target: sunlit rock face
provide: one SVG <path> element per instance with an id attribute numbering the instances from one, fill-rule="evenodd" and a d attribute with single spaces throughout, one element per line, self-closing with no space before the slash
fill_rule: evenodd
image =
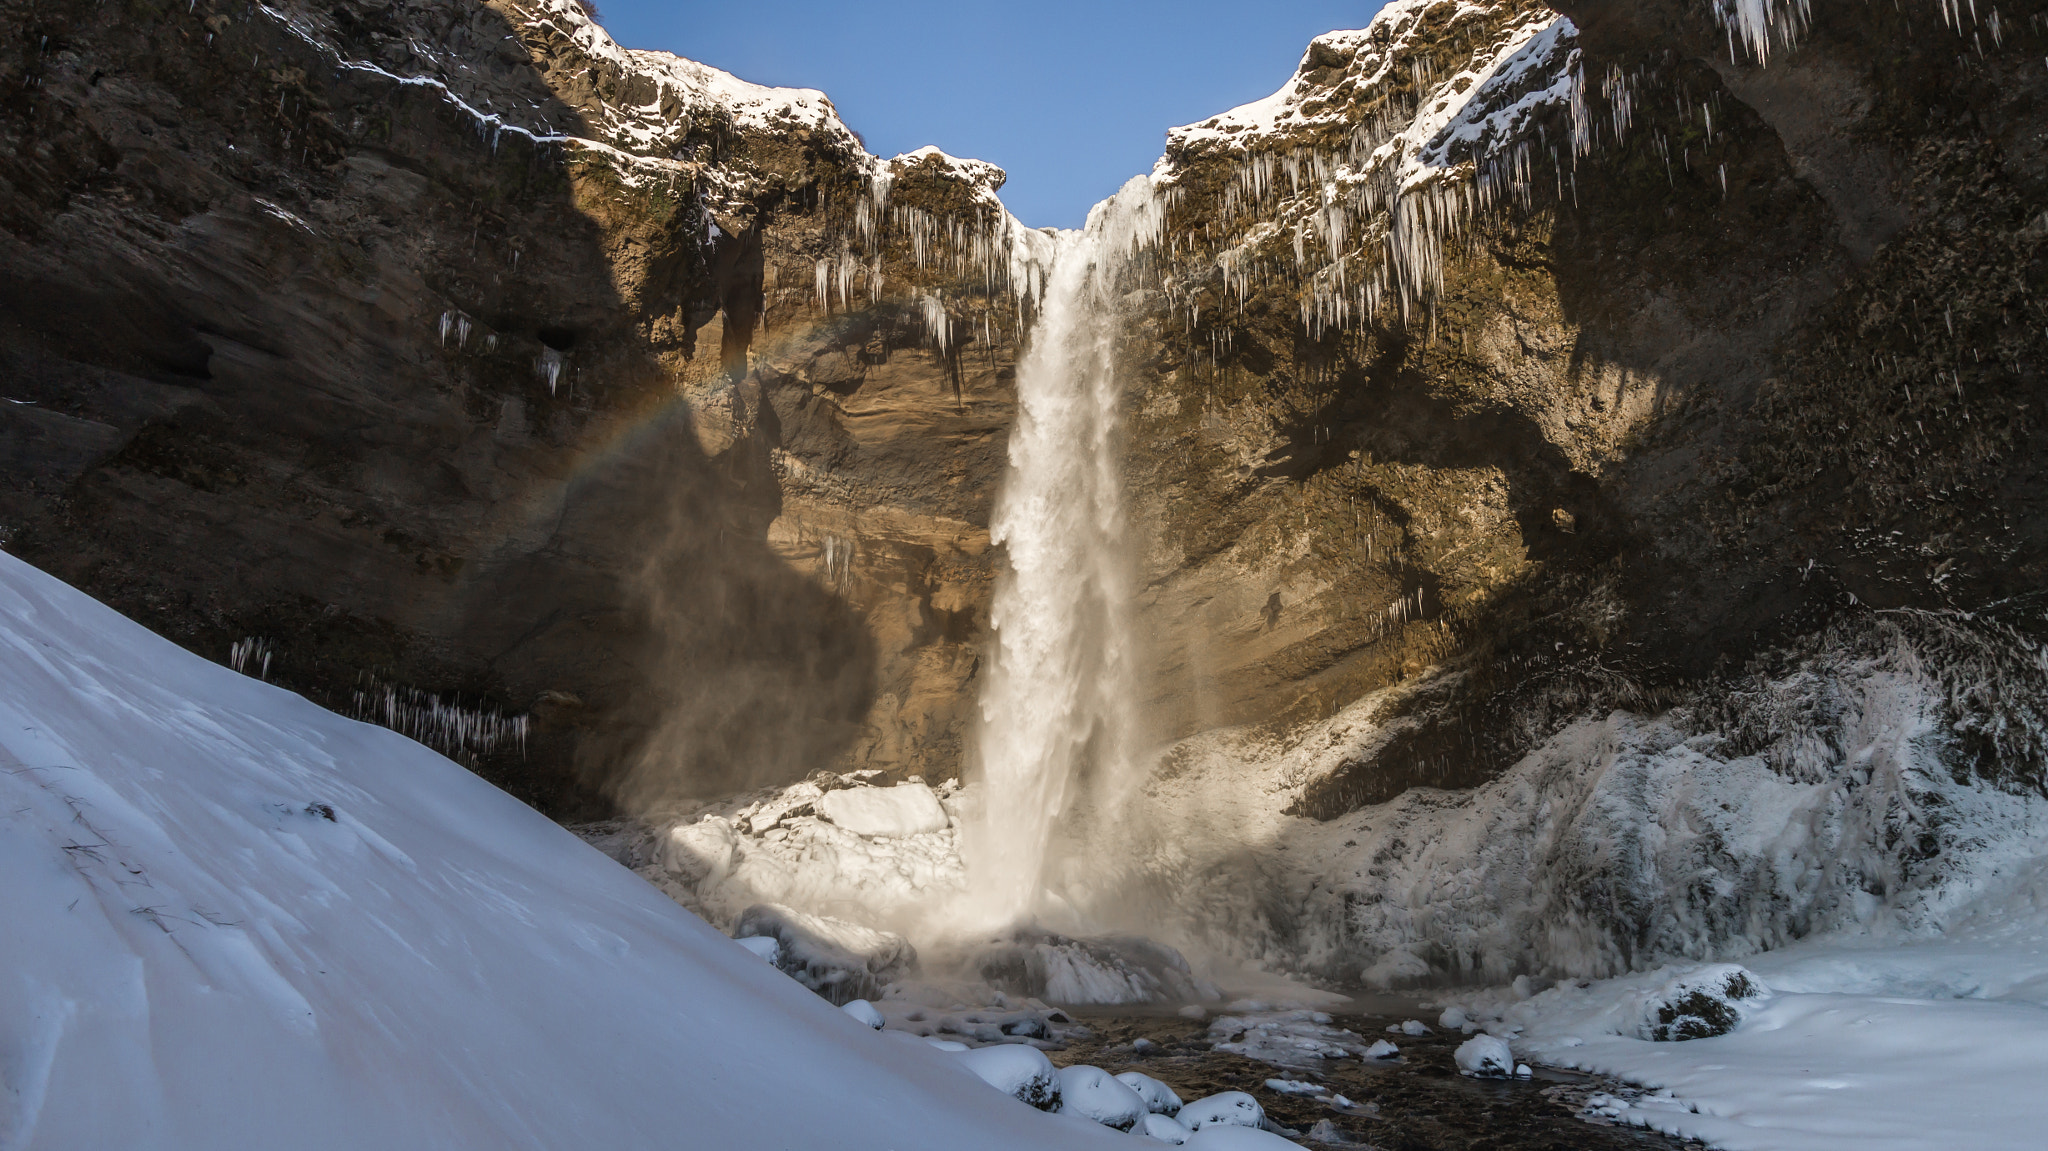
<path id="1" fill-rule="evenodd" d="M 1937 923 L 1996 843 L 2035 816 L 1998 790 L 2038 788 L 2041 777 L 2039 373 L 2048 346 L 2044 27 L 1912 0 L 1900 6 L 1399 0 L 1364 29 L 1319 36 L 1275 97 L 1171 131 L 1150 183 L 1163 219 L 1115 284 L 1115 488 L 1129 557 L 1129 712 L 1115 789 L 1080 768 L 1033 819 L 1038 885 L 1060 896 L 1062 938 L 1127 928 L 1203 953 L 1381 984 L 1534 971 L 1603 974 L 1678 953 L 1704 959 L 1855 922 Z M 763 901 L 894 922 L 974 887 L 956 781 L 980 776 L 997 587 L 1012 558 L 990 539 L 1017 416 L 1017 370 L 1046 298 L 1049 242 L 1002 210 L 1000 169 L 933 150 L 870 157 L 821 92 L 759 88 L 671 55 L 623 50 L 568 0 L 141 9 L 116 22 L 88 3 L 0 4 L 19 35 L 0 48 L 0 278 L 9 405 L 0 405 L 0 542 L 178 639 L 349 710 L 412 730 L 557 816 L 626 812 L 724 862 L 663 871 L 676 894 L 720 915 Z M 946 810 L 896 838 L 842 827 L 800 781 L 821 769 L 877 787 L 923 777 Z M 1833 857 L 1771 855 L 1794 832 Z"/>

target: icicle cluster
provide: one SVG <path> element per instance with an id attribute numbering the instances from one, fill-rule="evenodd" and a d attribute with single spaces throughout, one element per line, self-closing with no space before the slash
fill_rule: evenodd
<path id="1" fill-rule="evenodd" d="M 918 285 L 907 292 L 918 317 L 942 355 L 955 352 L 960 344 L 964 312 L 966 332 L 990 341 L 997 336 L 997 313 L 1013 310 L 1000 302 L 1010 296 L 1021 327 L 1028 297 L 1035 289 L 1035 272 L 1024 252 L 1037 234 L 1016 221 L 994 195 L 992 185 L 999 182 L 1000 171 L 977 161 L 961 161 L 930 148 L 886 161 L 875 161 L 866 184 L 856 195 L 833 254 L 817 259 L 812 268 L 816 308 L 827 315 L 882 302 L 886 259 L 898 259 L 897 270 Z M 970 190 L 972 203 L 965 209 L 942 213 L 892 201 L 900 180 L 917 166 L 936 162 L 947 169 L 946 178 L 963 181 Z"/>
<path id="2" fill-rule="evenodd" d="M 470 763 L 505 743 L 512 743 L 524 755 L 530 724 L 528 715 L 506 716 L 494 709 L 464 708 L 458 700 L 444 703 L 438 695 L 369 680 L 353 694 L 351 717 L 392 729 L 461 762 Z"/>
<path id="3" fill-rule="evenodd" d="M 248 675 L 254 673 L 258 678 L 266 681 L 275 650 L 270 640 L 259 637 L 248 637 L 231 644 L 229 666 L 238 673 Z"/>
<path id="4" fill-rule="evenodd" d="M 1345 34 L 1356 57 L 1352 71 L 1370 77 L 1343 113 L 1312 118 L 1292 107 L 1259 123 L 1242 110 L 1175 134 L 1183 165 L 1191 154 L 1220 147 L 1234 159 L 1215 203 L 1178 216 L 1167 244 L 1174 265 L 1194 272 L 1168 287 L 1190 328 L 1199 326 L 1205 284 L 1213 277 L 1224 307 L 1241 309 L 1257 291 L 1279 284 L 1296 290 L 1301 323 L 1311 336 L 1365 324 L 1391 306 L 1403 325 L 1426 313 L 1442 289 L 1445 251 L 1480 218 L 1510 206 L 1532 206 L 1541 165 L 1551 168 L 1562 196 L 1567 172 L 1592 148 L 1595 134 L 1586 104 L 1574 26 L 1551 12 L 1527 13 L 1502 21 L 1477 8 L 1457 17 L 1472 22 L 1460 32 L 1477 42 L 1462 66 L 1440 80 L 1441 28 L 1425 39 L 1420 6 L 1394 4 L 1365 33 Z M 1613 71 L 1603 84 L 1618 137 L 1632 118 L 1633 77 Z M 1538 114 L 1558 106 L 1569 118 L 1569 140 L 1546 143 Z M 1168 193 L 1175 205 L 1187 196 L 1187 187 L 1176 183 Z M 1303 99 L 1301 108 L 1328 108 L 1329 101 Z M 1370 110 L 1350 123 L 1342 119 L 1361 106 Z"/>

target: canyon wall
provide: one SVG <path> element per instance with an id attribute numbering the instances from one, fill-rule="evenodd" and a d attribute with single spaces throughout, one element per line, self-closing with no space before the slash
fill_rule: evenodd
<path id="1" fill-rule="evenodd" d="M 7 365 L 0 543 L 213 659 L 264 639 L 272 678 L 343 710 L 410 727 L 558 817 L 645 810 L 834 769 L 953 777 L 968 761 L 994 563 L 987 536 L 1032 292 L 1007 261 L 1021 228 L 1000 209 L 1001 171 L 934 151 L 872 158 L 820 93 L 756 88 L 676 57 L 620 49 L 569 0 L 158 6 L 0 1 L 14 35 L 0 49 L 0 353 Z M 1959 611 L 2032 642 L 2044 552 L 2038 412 L 2048 185 L 2041 16 L 1962 15 L 1932 3 L 1780 5 L 1761 35 L 1706 3 L 1398 3 L 1362 31 L 1319 37 L 1276 98 L 1172 133 L 1158 172 L 1170 219 L 1128 306 L 1126 435 L 1157 741 L 1248 723 L 1285 742 L 1384 695 L 1383 736 L 1295 781 L 1292 811 L 1328 821 L 1418 786 L 1479 786 L 1576 718 L 1675 705 L 1739 710 L 1740 685 L 1794 667 L 1826 639 L 1911 611 Z M 2009 786 L 2039 786 L 2034 728 L 1958 688 L 1947 757 Z"/>
<path id="2" fill-rule="evenodd" d="M 0 61 L 0 303 L 8 404 L 0 407 L 0 543 L 206 656 L 225 661 L 243 640 L 257 651 L 249 667 L 341 710 L 403 727 L 555 814 L 588 816 L 870 762 L 909 773 L 955 771 L 987 591 L 986 517 L 1010 412 L 1012 309 L 989 304 L 986 269 L 938 264 L 963 216 L 989 217 L 1001 171 L 928 152 L 887 163 L 868 156 L 821 93 L 757 88 L 683 59 L 621 50 L 575 5 L 556 3 L 161 4 L 7 3 Z M 951 288 L 957 297 L 957 336 L 939 345 L 924 301 Z M 889 218 L 852 254 L 862 209 Z"/>

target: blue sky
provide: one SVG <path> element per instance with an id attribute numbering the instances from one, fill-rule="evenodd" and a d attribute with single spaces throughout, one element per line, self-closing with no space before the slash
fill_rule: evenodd
<path id="1" fill-rule="evenodd" d="M 1010 174 L 1002 195 L 1012 212 L 1031 226 L 1079 227 L 1090 205 L 1109 195 L 1129 176 L 1148 171 L 1163 147 L 1165 130 L 1268 95 L 1286 80 L 1312 36 L 1334 29 L 1362 27 L 1381 5 L 1373 0 L 1278 0 L 1233 4 L 1201 0 L 1038 0 L 1029 4 L 918 0 L 881 4 L 787 0 L 773 4 L 730 2 L 714 5 L 665 0 L 599 0 L 604 24 L 627 47 L 663 49 L 719 67 L 758 83 L 823 89 L 873 152 L 887 156 L 932 143 L 955 155 L 991 160 Z"/>

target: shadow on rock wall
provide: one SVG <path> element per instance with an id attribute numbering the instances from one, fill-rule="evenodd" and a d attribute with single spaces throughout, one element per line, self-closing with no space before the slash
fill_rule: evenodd
<path id="1" fill-rule="evenodd" d="M 708 355 L 742 367 L 761 289 L 758 237 L 713 232 L 689 189 L 633 184 L 548 134 L 595 134 L 550 86 L 554 66 L 497 7 L 414 4 L 291 14 L 320 35 L 300 36 L 270 12 L 209 3 L 124 8 L 3 0 L 0 54 L 0 283 L 8 402 L 0 412 L 0 543 L 211 659 L 245 637 L 266 638 L 277 652 L 269 678 L 338 709 L 366 715 L 415 687 L 471 712 L 532 713 L 525 741 L 465 742 L 457 724 L 412 718 L 436 744 L 543 810 L 571 816 L 799 777 L 835 757 L 870 702 L 873 658 L 855 613 L 770 553 L 764 538 L 777 501 L 765 444 L 746 430 L 720 443 L 702 436 L 671 380 L 687 359 Z M 835 159 L 811 152 L 760 206 L 783 207 Z M 696 331 L 721 314 L 719 348 L 696 348 Z M 471 110 L 436 83 L 396 83 L 393 74 L 448 78 Z M 507 129 L 480 109 L 498 109 L 536 134 Z"/>

